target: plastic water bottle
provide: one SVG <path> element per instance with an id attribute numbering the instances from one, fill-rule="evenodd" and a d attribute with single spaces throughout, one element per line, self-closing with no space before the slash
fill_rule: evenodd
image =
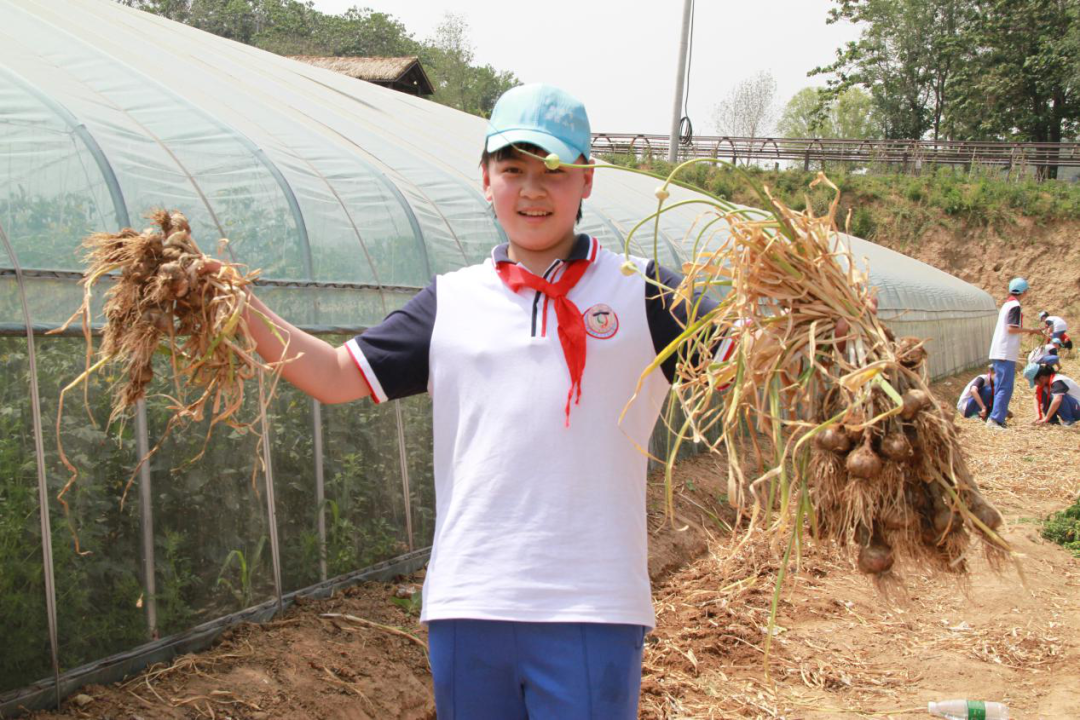
<path id="1" fill-rule="evenodd" d="M 950 720 L 1010 720 L 1007 706 L 1001 703 L 966 700 L 960 699 L 928 703 L 928 712 L 932 715 Z"/>

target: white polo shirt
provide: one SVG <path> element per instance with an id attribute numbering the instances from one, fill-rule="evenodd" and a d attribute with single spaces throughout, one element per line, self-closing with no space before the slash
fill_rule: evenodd
<path id="1" fill-rule="evenodd" d="M 1050 395 L 1068 395 L 1080 402 L 1080 386 L 1073 379 L 1061 374 L 1055 374 L 1050 385 Z"/>
<path id="2" fill-rule="evenodd" d="M 976 394 L 980 393 L 983 387 L 989 385 L 992 389 L 994 384 L 989 373 L 977 376 L 970 381 L 965 387 L 961 394 L 957 403 L 957 410 L 961 412 L 965 411 L 969 400 L 973 399 Z M 991 389 L 991 396 L 994 394 Z"/>
<path id="3" fill-rule="evenodd" d="M 436 517 L 432 554 L 425 580 L 422 621 L 461 618 L 518 621 L 603 622 L 654 626 L 647 559 L 646 486 L 647 457 L 637 448 L 646 448 L 668 391 L 676 359 L 649 376 L 620 424 L 619 419 L 644 369 L 683 329 L 659 294 L 638 275 L 622 275 L 623 256 L 601 249 L 594 238 L 580 235 L 568 259 L 592 258 L 592 263 L 567 296 L 582 312 L 586 322 L 586 361 L 579 404 L 572 405 L 567 428 L 564 409 L 571 380 L 558 335 L 554 306 L 543 294 L 525 287 L 515 294 L 501 281 L 494 264 L 508 261 L 506 245 L 497 247 L 486 262 L 442 275 L 400 310 L 347 344 L 377 402 L 429 390 L 433 404 Z M 679 277 L 643 259 L 634 259 L 638 267 L 671 285 Z M 557 259 L 543 276 L 555 283 L 567 264 Z"/>
<path id="4" fill-rule="evenodd" d="M 1022 314 L 1020 304 L 1016 297 L 1010 296 L 1000 309 L 989 353 L 989 360 L 1015 361 L 1019 360 L 1022 334 L 1008 333 L 1008 326 L 1022 327 Z"/>

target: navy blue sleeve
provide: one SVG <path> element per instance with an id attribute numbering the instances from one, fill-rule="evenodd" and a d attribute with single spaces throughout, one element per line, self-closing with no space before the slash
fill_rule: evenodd
<path id="1" fill-rule="evenodd" d="M 358 357 L 352 347 L 353 356 L 372 391 L 372 398 L 378 402 L 427 392 L 429 381 L 429 354 L 437 307 L 436 284 L 433 278 L 433 282 L 417 294 L 401 309 L 392 312 L 379 324 L 365 331 L 348 344 L 357 346 L 363 355 Z"/>
<path id="2" fill-rule="evenodd" d="M 1020 326 L 1021 322 L 1021 308 L 1017 305 L 1009 310 L 1007 321 L 1006 325 Z"/>
<path id="3" fill-rule="evenodd" d="M 1069 393 L 1069 388 L 1067 384 L 1063 381 L 1057 380 L 1050 387 L 1050 395 L 1061 395 Z"/>
<path id="4" fill-rule="evenodd" d="M 655 351 L 659 354 L 665 348 L 681 334 L 687 325 L 688 305 L 680 302 L 677 307 L 673 306 L 672 293 L 663 291 L 647 282 L 645 287 L 646 314 Z M 646 269 L 646 276 L 670 288 L 677 288 L 682 280 L 682 276 L 660 265 L 654 261 L 650 261 Z M 697 318 L 714 309 L 719 304 L 712 296 L 696 294 L 695 299 L 701 298 L 697 313 Z M 678 356 L 674 354 L 662 363 L 661 367 L 669 382 L 674 380 Z"/>
<path id="5" fill-rule="evenodd" d="M 982 389 L 986 384 L 986 380 L 985 376 L 979 375 L 975 380 L 972 387 L 976 389 Z"/>

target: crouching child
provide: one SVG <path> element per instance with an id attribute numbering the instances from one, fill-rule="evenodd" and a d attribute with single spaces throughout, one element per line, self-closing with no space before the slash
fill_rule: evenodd
<path id="1" fill-rule="evenodd" d="M 965 387 L 958 400 L 957 409 L 965 419 L 977 416 L 983 421 L 988 417 L 993 405 L 994 391 L 994 370 L 992 364 L 987 367 L 987 372 L 972 379 Z"/>
<path id="2" fill-rule="evenodd" d="M 1024 371 L 1024 376 L 1035 390 L 1035 400 L 1036 418 L 1032 424 L 1062 424 L 1070 427 L 1080 419 L 1080 386 L 1072 379 L 1055 371 L 1051 365 L 1043 364 L 1029 364 Z"/>

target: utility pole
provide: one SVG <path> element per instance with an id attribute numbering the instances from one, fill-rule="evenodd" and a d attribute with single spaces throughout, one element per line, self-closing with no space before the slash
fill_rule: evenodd
<path id="1" fill-rule="evenodd" d="M 673 164 L 677 162 L 679 139 L 679 131 L 683 105 L 690 24 L 693 0 L 684 0 L 681 35 L 679 50 L 673 113 L 669 143 L 669 154 L 668 161 Z"/>

